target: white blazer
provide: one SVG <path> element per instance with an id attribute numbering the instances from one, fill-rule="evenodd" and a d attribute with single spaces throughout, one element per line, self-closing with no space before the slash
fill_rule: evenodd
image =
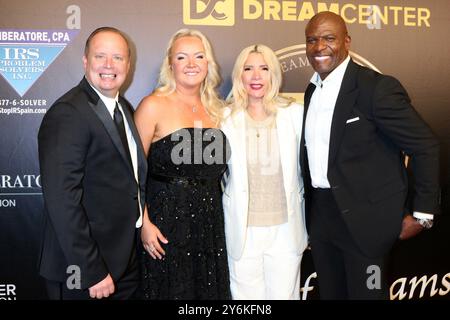
<path id="1" fill-rule="evenodd" d="M 249 193 L 246 152 L 246 130 L 245 111 L 238 111 L 230 116 L 231 110 L 226 107 L 225 116 L 221 127 L 231 145 L 231 156 L 228 161 L 229 173 L 223 196 L 223 204 L 225 220 L 225 234 L 228 254 L 235 260 L 239 260 L 242 255 L 246 239 L 249 197 Z M 277 132 L 279 139 L 280 157 L 287 203 L 288 221 L 294 235 L 295 241 L 294 245 L 298 250 L 299 254 L 303 252 L 307 245 L 307 235 L 305 223 L 304 196 L 303 183 L 299 161 L 299 152 L 302 127 L 303 106 L 299 104 L 291 104 L 289 107 L 279 107 L 276 116 Z"/>

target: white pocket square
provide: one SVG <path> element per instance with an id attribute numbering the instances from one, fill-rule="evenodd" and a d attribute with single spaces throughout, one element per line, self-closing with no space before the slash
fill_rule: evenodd
<path id="1" fill-rule="evenodd" d="M 359 117 L 355 117 L 355 118 L 348 119 L 346 122 L 346 124 L 354 122 L 360 120 L 360 118 Z"/>

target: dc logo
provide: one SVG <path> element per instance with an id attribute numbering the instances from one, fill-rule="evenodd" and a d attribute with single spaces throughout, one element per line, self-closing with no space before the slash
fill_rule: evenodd
<path id="1" fill-rule="evenodd" d="M 228 26 L 234 25 L 235 21 L 235 4 L 234 0 L 183 0 L 183 22 L 187 25 L 205 25 Z"/>

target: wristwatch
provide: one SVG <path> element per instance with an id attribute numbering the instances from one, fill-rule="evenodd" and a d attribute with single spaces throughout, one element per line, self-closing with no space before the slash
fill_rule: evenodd
<path id="1" fill-rule="evenodd" d="M 415 218 L 418 223 L 423 227 L 426 229 L 430 229 L 433 225 L 433 220 L 431 219 L 427 219 Z"/>

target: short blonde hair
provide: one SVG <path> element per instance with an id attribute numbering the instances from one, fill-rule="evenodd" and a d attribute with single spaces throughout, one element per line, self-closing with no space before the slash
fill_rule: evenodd
<path id="1" fill-rule="evenodd" d="M 270 114 L 276 113 L 277 107 L 282 107 L 290 105 L 295 100 L 293 99 L 280 96 L 279 91 L 282 84 L 282 73 L 280 63 L 273 50 L 266 46 L 261 44 L 256 44 L 243 49 L 238 56 L 235 63 L 232 74 L 232 96 L 227 101 L 231 106 L 232 110 L 236 111 L 240 109 L 246 109 L 248 104 L 248 94 L 244 86 L 242 79 L 242 74 L 244 70 L 244 66 L 250 54 L 255 53 L 261 54 L 267 65 L 269 70 L 269 84 L 263 99 L 264 109 Z"/>
<path id="2" fill-rule="evenodd" d="M 169 41 L 164 59 L 160 70 L 158 88 L 155 90 L 157 94 L 168 95 L 174 92 L 176 88 L 176 83 L 171 66 L 171 55 L 174 44 L 177 39 L 184 37 L 196 37 L 200 39 L 205 50 L 205 54 L 208 64 L 208 69 L 207 74 L 201 86 L 200 91 L 201 100 L 208 113 L 213 119 L 217 123 L 222 119 L 222 109 L 224 105 L 217 92 L 217 89 L 221 82 L 219 67 L 215 60 L 213 51 L 209 40 L 200 31 L 191 29 L 180 29 L 172 35 Z"/>

